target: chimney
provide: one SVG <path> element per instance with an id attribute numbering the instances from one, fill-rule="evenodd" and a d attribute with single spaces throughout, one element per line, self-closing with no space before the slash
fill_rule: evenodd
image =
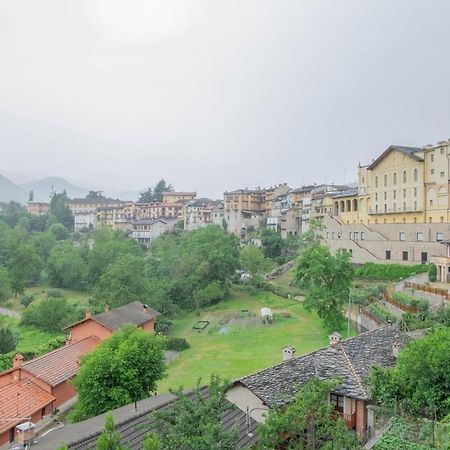
<path id="1" fill-rule="evenodd" d="M 90 307 L 86 308 L 85 317 L 87 319 L 91 318 L 92 316 L 91 312 L 89 308 Z"/>
<path id="2" fill-rule="evenodd" d="M 148 306 L 147 304 L 143 304 L 143 312 L 145 315 L 148 311 Z"/>
<path id="3" fill-rule="evenodd" d="M 283 348 L 283 361 L 287 361 L 293 359 L 295 356 L 296 349 L 292 346 L 287 346 Z"/>
<path id="4" fill-rule="evenodd" d="M 109 312 L 110 310 L 110 308 L 108 304 L 105 304 L 104 308 L 104 312 Z"/>
<path id="5" fill-rule="evenodd" d="M 392 350 L 394 358 L 397 358 L 401 348 L 400 342 L 399 341 L 395 341 L 392 345 Z"/>
<path id="6" fill-rule="evenodd" d="M 334 332 L 330 335 L 329 336 L 329 343 L 331 347 L 334 347 L 341 342 L 342 338 L 342 337 L 338 332 Z"/>
<path id="7" fill-rule="evenodd" d="M 22 367 L 24 358 L 19 352 L 14 358 L 13 361 L 13 368 L 17 369 Z"/>

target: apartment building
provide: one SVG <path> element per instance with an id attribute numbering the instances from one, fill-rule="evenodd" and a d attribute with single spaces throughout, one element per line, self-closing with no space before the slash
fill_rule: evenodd
<path id="1" fill-rule="evenodd" d="M 223 205 L 207 198 L 202 198 L 186 203 L 184 206 L 184 230 L 192 230 L 204 227 L 213 224 L 223 227 L 223 217 L 224 219 Z"/>
<path id="2" fill-rule="evenodd" d="M 180 192 L 170 191 L 168 192 L 164 192 L 163 195 L 163 202 L 161 203 L 180 203 L 193 200 L 197 197 L 197 193 L 195 192 Z"/>
<path id="3" fill-rule="evenodd" d="M 26 209 L 29 214 L 38 215 L 42 215 L 46 214 L 50 212 L 50 203 L 44 202 L 32 201 L 28 201 Z"/>
<path id="4" fill-rule="evenodd" d="M 124 202 L 117 199 L 99 197 L 97 198 L 75 198 L 70 200 L 69 206 L 74 216 L 74 230 L 77 231 L 92 229 L 97 227 L 97 216 L 98 218 L 97 210 L 100 208 L 112 208 L 121 206 Z"/>

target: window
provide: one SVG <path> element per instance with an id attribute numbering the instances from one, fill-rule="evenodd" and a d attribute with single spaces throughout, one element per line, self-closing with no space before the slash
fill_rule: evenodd
<path id="1" fill-rule="evenodd" d="M 440 154 L 443 155 L 445 151 L 444 147 L 441 147 L 440 150 Z"/>
<path id="2" fill-rule="evenodd" d="M 378 213 L 378 205 L 375 205 L 375 212 Z"/>
<path id="3" fill-rule="evenodd" d="M 413 222 L 416 223 L 417 223 L 417 219 L 418 218 L 414 217 Z"/>
<path id="4" fill-rule="evenodd" d="M 407 196 L 407 190 L 405 189 L 403 189 L 403 198 L 406 198 Z"/>
<path id="5" fill-rule="evenodd" d="M 393 194 L 393 199 L 396 199 L 396 192 L 394 189 Z"/>
<path id="6" fill-rule="evenodd" d="M 416 235 L 416 241 L 418 242 L 422 242 L 423 240 L 423 232 L 417 232 Z"/>
<path id="7" fill-rule="evenodd" d="M 414 181 L 418 181 L 418 171 L 416 167 L 413 172 L 413 175 Z"/>
<path id="8" fill-rule="evenodd" d="M 434 175 L 434 169 L 431 169 L 430 173 L 431 171 L 431 175 Z"/>
<path id="9" fill-rule="evenodd" d="M 378 176 L 376 176 L 375 179 L 375 188 L 378 188 Z"/>
<path id="10" fill-rule="evenodd" d="M 414 197 L 417 197 L 417 188 L 414 188 Z"/>
<path id="11" fill-rule="evenodd" d="M 384 200 L 387 200 L 387 192 L 384 192 Z"/>
<path id="12" fill-rule="evenodd" d="M 387 176 L 385 173 L 384 178 L 384 185 L 386 188 L 387 184 Z"/>
<path id="13" fill-rule="evenodd" d="M 431 162 L 434 162 L 434 154 L 431 154 L 430 157 Z"/>
<path id="14" fill-rule="evenodd" d="M 432 217 L 429 217 L 429 223 L 432 223 Z"/>
<path id="15" fill-rule="evenodd" d="M 440 177 L 444 177 L 445 173 L 446 172 L 442 171 L 440 173 Z"/>
<path id="16" fill-rule="evenodd" d="M 384 204 L 384 212 L 387 213 L 387 204 Z"/>
<path id="17" fill-rule="evenodd" d="M 365 232 L 361 232 L 361 240 L 364 240 L 365 238 Z"/>
<path id="18" fill-rule="evenodd" d="M 436 241 L 440 242 L 443 241 L 443 233 L 441 232 L 437 232 L 436 235 Z"/>
<path id="19" fill-rule="evenodd" d="M 330 396 L 330 403 L 334 408 L 336 410 L 342 413 L 344 412 L 344 396 L 331 393 Z"/>
<path id="20" fill-rule="evenodd" d="M 434 206 L 433 205 L 433 199 L 430 199 L 429 204 L 430 202 L 430 207 Z"/>
<path id="21" fill-rule="evenodd" d="M 399 235 L 399 240 L 401 241 L 405 241 L 405 232 L 400 232 Z"/>
<path id="22" fill-rule="evenodd" d="M 387 260 L 391 260 L 391 252 L 390 250 L 386 250 L 385 255 L 385 259 Z"/>
<path id="23" fill-rule="evenodd" d="M 393 174 L 393 185 L 396 185 L 397 183 L 397 174 L 395 171 Z"/>
<path id="24" fill-rule="evenodd" d="M 403 202 L 403 211 L 406 211 L 406 202 Z"/>
<path id="25" fill-rule="evenodd" d="M 417 210 L 417 201 L 414 201 L 414 210 Z"/>
<path id="26" fill-rule="evenodd" d="M 440 218 L 440 222 L 443 223 L 444 222 L 444 218 L 442 215 Z"/>
<path id="27" fill-rule="evenodd" d="M 359 240 L 359 232 L 354 232 L 354 240 Z"/>
<path id="28" fill-rule="evenodd" d="M 402 254 L 402 260 L 404 261 L 408 261 L 408 251 L 403 251 Z"/>
<path id="29" fill-rule="evenodd" d="M 403 183 L 406 183 L 407 181 L 407 174 L 406 170 L 404 171 L 403 172 Z"/>
<path id="30" fill-rule="evenodd" d="M 378 201 L 378 193 L 375 193 L 375 200 Z"/>
<path id="31" fill-rule="evenodd" d="M 393 211 L 396 212 L 396 203 L 393 203 Z"/>
<path id="32" fill-rule="evenodd" d="M 349 232 L 349 240 L 352 240 L 352 232 Z"/>

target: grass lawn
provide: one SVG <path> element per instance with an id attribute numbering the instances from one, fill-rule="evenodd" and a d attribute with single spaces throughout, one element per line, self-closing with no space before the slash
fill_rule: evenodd
<path id="1" fill-rule="evenodd" d="M 240 288 L 234 288 L 230 299 L 202 311 L 199 317 L 192 313 L 181 319 L 175 319 L 170 337 L 185 337 L 192 347 L 182 352 L 168 367 L 168 376 L 159 383 L 159 393 L 166 392 L 170 387 L 176 388 L 182 385 L 187 388 L 194 386 L 200 376 L 203 382 L 208 382 L 210 374 L 216 374 L 224 378 L 231 380 L 275 364 L 282 361 L 282 348 L 287 345 L 295 345 L 297 356 L 327 345 L 328 338 L 316 314 L 306 312 L 301 303 L 291 300 L 287 300 L 270 293 L 260 293 L 253 296 Z M 271 307 L 275 322 L 271 325 L 262 325 L 260 318 L 260 307 Z M 200 333 L 191 328 L 199 319 L 211 321 L 209 325 Z M 241 312 L 244 308 L 250 311 L 251 316 L 243 319 Z M 218 330 L 223 327 L 227 327 L 229 332 L 221 335 Z M 282 317 L 280 313 L 291 317 Z M 219 320 L 228 323 L 219 324 Z"/>

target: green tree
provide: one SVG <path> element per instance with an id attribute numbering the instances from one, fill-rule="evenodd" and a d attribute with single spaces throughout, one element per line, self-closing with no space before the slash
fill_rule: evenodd
<path id="1" fill-rule="evenodd" d="M 265 257 L 263 251 L 259 248 L 254 245 L 250 244 L 243 248 L 240 252 L 240 256 L 241 266 L 244 271 L 249 273 L 251 276 L 250 282 L 251 282 L 256 286 L 260 286 L 264 280 L 263 275 L 270 271 L 273 266 L 273 264 L 271 260 Z"/>
<path id="2" fill-rule="evenodd" d="M 160 450 L 236 450 L 238 437 L 236 431 L 224 432 L 221 421 L 222 413 L 232 406 L 226 399 L 226 391 L 229 384 L 212 375 L 210 382 L 209 391 L 209 396 L 202 395 L 199 385 L 193 395 L 187 396 L 181 389 L 175 392 L 177 399 L 170 408 L 150 414 L 158 423 L 159 437 Z"/>
<path id="3" fill-rule="evenodd" d="M 371 379 L 372 387 L 372 394 L 383 406 L 392 407 L 396 406 L 408 414 L 418 417 L 426 417 L 433 420 L 440 420 L 450 415 L 450 360 L 448 356 L 450 352 L 450 327 L 442 327 L 436 329 L 425 337 L 411 342 L 399 354 L 395 368 L 381 369 L 374 369 Z"/>
<path id="4" fill-rule="evenodd" d="M 166 192 L 170 192 L 174 190 L 172 186 L 172 185 L 165 183 L 167 182 L 163 179 L 162 179 L 154 186 L 153 191 L 153 197 L 155 202 L 162 202 L 163 200 L 163 193 Z"/>
<path id="5" fill-rule="evenodd" d="M 49 256 L 52 249 L 56 244 L 56 239 L 53 233 L 47 232 L 39 232 L 32 235 L 31 241 L 43 263 L 45 264 L 47 261 Z"/>
<path id="6" fill-rule="evenodd" d="M 86 260 L 83 258 L 82 249 L 76 246 L 70 241 L 59 241 L 52 249 L 48 258 L 46 269 L 51 285 L 60 288 L 67 288 L 80 289 L 86 286 L 88 267 Z"/>
<path id="7" fill-rule="evenodd" d="M 139 203 L 150 203 L 155 201 L 154 198 L 153 191 L 151 187 L 150 187 L 145 191 L 140 193 L 140 196 L 138 200 Z"/>
<path id="8" fill-rule="evenodd" d="M 165 372 L 164 355 L 164 340 L 160 337 L 131 325 L 126 325 L 105 340 L 95 349 L 84 356 L 81 360 L 80 369 L 73 382 L 78 394 L 78 401 L 71 416 L 73 420 L 78 421 L 91 417 L 147 397 L 156 390 L 158 380 L 163 377 Z"/>
<path id="9" fill-rule="evenodd" d="M 100 277 L 94 288 L 94 297 L 103 305 L 108 305 L 113 308 L 135 301 L 140 301 L 143 303 L 148 303 L 149 284 L 145 274 L 145 259 L 141 256 L 127 255 L 120 256 L 106 268 L 105 272 Z"/>
<path id="10" fill-rule="evenodd" d="M 349 433 L 344 420 L 334 411 L 333 406 L 326 401 L 328 393 L 338 385 L 338 381 L 323 381 L 313 378 L 300 389 L 294 401 L 284 408 L 276 408 L 269 411 L 266 421 L 258 427 L 259 442 L 258 449 L 269 450 L 276 448 L 282 448 L 286 450 L 333 450 L 342 449 L 349 450 L 361 448 L 355 436 Z"/>
<path id="11" fill-rule="evenodd" d="M 49 232 L 55 239 L 59 241 L 68 239 L 69 235 L 69 232 L 67 228 L 61 223 L 53 223 L 55 224 L 50 225 L 48 229 Z"/>
<path id="12" fill-rule="evenodd" d="M 123 446 L 120 442 L 121 437 L 120 433 L 115 430 L 115 427 L 112 414 L 108 413 L 105 420 L 105 426 L 103 431 L 98 438 L 96 442 L 96 450 L 127 450 L 129 447 Z"/>
<path id="13" fill-rule="evenodd" d="M 21 324 L 33 326 L 44 331 L 56 333 L 61 332 L 65 326 L 78 320 L 82 317 L 83 312 L 71 302 L 64 298 L 46 298 L 38 303 L 34 303 L 28 306 L 21 316 Z"/>
<path id="14" fill-rule="evenodd" d="M 12 294 L 11 281 L 8 271 L 5 267 L 0 267 L 0 300 L 4 300 L 9 298 Z"/>
<path id="15" fill-rule="evenodd" d="M 223 299 L 225 295 L 225 291 L 221 282 L 214 281 L 205 286 L 194 291 L 194 297 L 196 304 L 196 309 L 197 315 L 199 315 L 201 307 L 205 307 L 213 303 L 218 302 Z"/>
<path id="16" fill-rule="evenodd" d="M 106 198 L 103 194 L 102 196 L 102 191 L 96 191 L 90 190 L 88 194 L 86 195 L 86 199 L 104 199 Z"/>
<path id="17" fill-rule="evenodd" d="M 24 243 L 20 242 L 17 242 L 11 247 L 7 265 L 10 276 L 12 290 L 15 296 L 23 292 L 27 282 L 37 281 L 39 279 L 41 270 L 41 260 L 34 247 L 31 242 Z"/>
<path id="18" fill-rule="evenodd" d="M 54 193 L 51 198 L 50 203 L 50 211 L 52 215 L 56 217 L 58 221 L 62 224 L 69 230 L 73 230 L 74 221 L 74 217 L 71 210 L 69 206 L 69 199 L 65 190 L 60 193 Z"/>
<path id="19" fill-rule="evenodd" d="M 0 354 L 8 353 L 13 351 L 16 348 L 18 340 L 16 336 L 14 334 L 9 328 L 3 327 L 1 328 L 0 329 Z"/>
<path id="20" fill-rule="evenodd" d="M 328 247 L 321 244 L 316 243 L 313 245 L 305 248 L 300 254 L 295 272 L 295 277 L 300 287 L 306 290 L 304 305 L 307 310 L 315 310 L 323 321 L 326 328 L 330 331 L 335 331 L 341 329 L 345 319 L 343 313 L 343 309 L 348 299 L 350 288 L 354 275 L 354 271 L 350 261 L 351 257 L 350 253 L 344 250 L 339 249 L 334 256 Z"/>

